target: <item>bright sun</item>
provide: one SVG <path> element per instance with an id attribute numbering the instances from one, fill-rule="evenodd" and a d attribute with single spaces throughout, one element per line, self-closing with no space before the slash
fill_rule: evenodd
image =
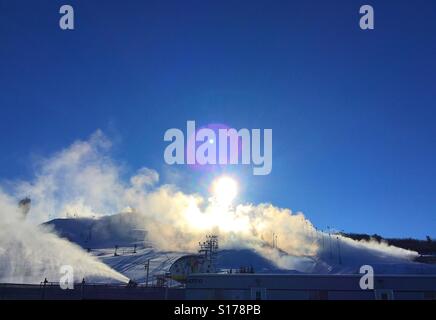
<path id="1" fill-rule="evenodd" d="M 219 205 L 227 206 L 231 204 L 234 199 L 237 195 L 238 191 L 238 186 L 237 181 L 232 178 L 227 176 L 223 176 L 218 178 L 213 182 L 212 187 L 212 192 L 215 199 Z"/>

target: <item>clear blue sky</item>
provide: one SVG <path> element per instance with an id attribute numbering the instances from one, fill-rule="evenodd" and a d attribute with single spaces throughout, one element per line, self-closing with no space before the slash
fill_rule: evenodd
<path id="1" fill-rule="evenodd" d="M 161 1 L 47 1 L 0 0 L 0 179 L 31 178 L 31 154 L 49 154 L 65 147 L 77 139 L 85 139 L 99 127 L 117 142 L 114 157 L 133 170 L 145 166 L 165 172 L 163 133 L 170 127 L 184 128 L 187 120 L 194 120 L 200 125 L 224 123 L 235 128 L 273 128 L 273 172 L 267 177 L 252 177 L 250 168 L 232 168 L 241 179 L 244 201 L 258 202 L 269 201 L 276 205 L 304 211 L 318 228 L 331 226 L 348 231 L 378 233 L 387 236 L 436 236 L 436 2 L 430 0 L 386 1 L 244 1 Z M 62 31 L 58 28 L 59 8 L 65 2 L 74 6 L 76 31 Z M 373 4 L 375 11 L 375 31 L 364 32 L 358 28 L 359 8 L 363 4 Z M 193 179 L 182 188 L 196 191 L 207 174 L 184 168 L 184 173 Z"/>

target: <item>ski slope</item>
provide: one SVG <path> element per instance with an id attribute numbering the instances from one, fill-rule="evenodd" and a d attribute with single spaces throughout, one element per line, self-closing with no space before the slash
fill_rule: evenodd
<path id="1" fill-rule="evenodd" d="M 217 267 L 222 272 L 236 271 L 241 267 L 252 267 L 256 273 L 295 273 L 300 272 L 322 274 L 357 274 L 362 265 L 371 265 L 378 274 L 436 274 L 436 266 L 414 262 L 412 252 L 410 257 L 406 257 L 402 249 L 375 244 L 361 243 L 347 238 L 335 237 L 321 232 L 316 240 L 321 244 L 317 255 L 309 257 L 294 256 L 279 249 L 266 248 L 275 255 L 270 258 L 261 252 L 257 252 L 250 248 L 226 248 L 218 252 L 217 259 Z M 116 215 L 103 217 L 99 219 L 58 219 L 45 223 L 59 236 L 77 244 L 111 268 L 137 283 L 145 283 L 147 275 L 146 268 L 149 262 L 149 283 L 155 283 L 160 275 L 167 273 L 174 262 L 181 257 L 195 252 L 179 252 L 161 251 L 153 247 L 153 244 L 147 241 L 147 232 L 138 228 L 136 217 L 129 212 Z M 294 267 L 285 267 L 290 265 Z"/>

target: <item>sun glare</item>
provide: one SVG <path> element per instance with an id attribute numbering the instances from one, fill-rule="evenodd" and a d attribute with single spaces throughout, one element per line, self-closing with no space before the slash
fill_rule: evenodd
<path id="1" fill-rule="evenodd" d="M 235 179 L 227 176 L 223 176 L 218 178 L 213 182 L 212 187 L 212 192 L 215 200 L 217 204 L 226 206 L 230 205 L 237 195 L 238 193 L 238 185 Z"/>

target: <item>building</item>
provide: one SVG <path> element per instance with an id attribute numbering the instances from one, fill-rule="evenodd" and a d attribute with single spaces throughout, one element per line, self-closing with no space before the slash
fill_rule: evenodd
<path id="1" fill-rule="evenodd" d="M 342 300 L 405 299 L 420 300 L 425 299 L 436 300 L 436 275 L 382 275 L 374 277 L 374 290 L 362 290 L 360 286 L 361 274 L 347 275 L 275 274 L 194 274 L 189 276 L 186 285 L 186 299 L 191 300 L 201 299 L 224 300 L 336 300 Z"/>

